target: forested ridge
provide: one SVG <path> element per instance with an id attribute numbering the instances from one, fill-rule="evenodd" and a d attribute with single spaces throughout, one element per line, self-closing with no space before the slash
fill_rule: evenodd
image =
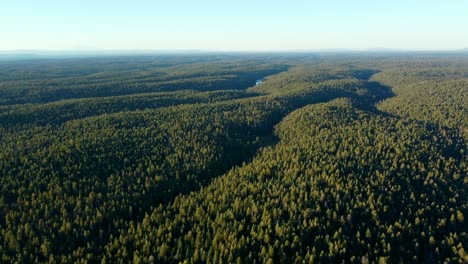
<path id="1" fill-rule="evenodd" d="M 467 162 L 468 58 L 436 55 L 343 55 L 335 56 L 303 54 L 225 54 L 221 55 L 193 55 L 114 57 L 6 62 L 0 63 L 0 259 L 6 263 L 129 263 L 335 263 L 419 263 L 467 262 Z M 264 79 L 260 85 L 254 86 L 257 79 Z"/>

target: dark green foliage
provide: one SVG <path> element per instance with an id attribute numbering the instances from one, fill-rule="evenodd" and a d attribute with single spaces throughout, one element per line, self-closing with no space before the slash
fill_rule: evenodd
<path id="1" fill-rule="evenodd" d="M 133 95 L 104 97 L 66 100 L 44 104 L 25 104 L 0 107 L 0 124 L 5 128 L 16 126 L 20 124 L 24 125 L 29 124 L 37 125 L 58 124 L 74 119 L 118 112 L 140 110 L 185 104 L 206 103 L 230 100 L 247 97 L 255 96 L 255 94 L 234 90 L 228 90 L 224 91 L 203 92 L 189 91 L 185 91 L 165 93 L 153 93 Z"/>
<path id="2" fill-rule="evenodd" d="M 466 175 L 466 154 L 461 153 L 464 147 L 462 139 L 456 137 L 452 131 L 427 131 L 426 127 L 417 124 L 353 109 L 349 101 L 341 100 L 329 104 L 308 106 L 291 114 L 275 129 L 280 141 L 276 146 L 263 149 L 251 163 L 235 168 L 199 192 L 177 198 L 170 206 L 157 208 L 140 223 L 129 227 L 128 233 L 107 245 L 108 256 L 115 256 L 114 261 L 123 260 L 136 256 L 146 260 L 152 254 L 161 261 L 199 260 L 203 262 L 216 258 L 229 263 L 231 254 L 245 261 L 265 261 L 271 257 L 275 262 L 301 257 L 307 261 L 312 258 L 321 262 L 352 261 L 364 256 L 374 261 L 381 257 L 410 263 L 415 256 L 420 261 L 441 261 L 446 258 L 458 259 L 458 250 L 453 251 L 451 245 L 466 244 L 466 237 L 453 236 L 467 231 L 464 221 L 450 220 L 451 214 L 466 212 L 466 184 L 462 175 Z M 169 248 L 162 254 L 152 251 L 165 245 Z M 452 198 L 447 197 L 448 192 L 457 194 Z M 181 239 L 183 246 L 180 250 L 177 244 Z"/>
<path id="3" fill-rule="evenodd" d="M 468 237 L 465 219 L 468 215 L 467 140 L 467 58 L 367 56 L 325 56 L 321 58 L 307 54 L 252 55 L 208 55 L 106 58 L 9 62 L 0 63 L 0 262 L 101 263 L 325 263 L 344 262 L 356 263 L 467 262 Z M 254 87 L 255 79 L 265 78 L 265 82 Z"/>
<path id="4" fill-rule="evenodd" d="M 464 75 L 457 71 L 453 72 L 455 67 L 442 69 L 438 68 L 432 69 L 414 67 L 410 69 L 405 68 L 398 70 L 383 72 L 375 76 L 375 80 L 385 83 L 393 87 L 393 90 L 398 96 L 394 98 L 387 99 L 379 105 L 380 109 L 400 116 L 407 117 L 454 128 L 458 128 L 467 140 L 468 138 L 468 76 Z M 468 72 L 468 66 L 459 69 Z M 406 76 L 403 80 L 400 76 L 402 75 Z"/>
<path id="5" fill-rule="evenodd" d="M 287 66 L 274 63 L 279 60 L 270 60 L 268 64 L 260 57 L 246 58 L 242 61 L 237 58 L 228 58 L 218 59 L 214 56 L 201 57 L 192 56 L 185 59 L 177 56 L 165 63 L 161 62 L 159 58 L 135 57 L 128 60 L 122 59 L 107 59 L 97 60 L 96 65 L 92 64 L 94 60 L 82 62 L 78 58 L 67 63 L 51 61 L 37 64 L 35 69 L 11 71 L 17 67 L 23 67 L 25 62 L 18 62 L 19 65 L 6 66 L 0 67 L 0 81 L 3 74 L 3 80 L 0 84 L 0 106 L 5 105 L 31 103 L 44 103 L 54 101 L 77 98 L 115 96 L 141 93 L 186 90 L 208 91 L 219 90 L 244 89 L 255 84 L 256 79 L 285 70 Z M 205 62 L 213 60 L 210 64 Z M 83 64 L 89 66 L 84 68 Z"/>

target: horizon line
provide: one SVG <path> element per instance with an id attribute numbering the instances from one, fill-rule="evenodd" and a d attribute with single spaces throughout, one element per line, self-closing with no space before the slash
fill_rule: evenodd
<path id="1" fill-rule="evenodd" d="M 461 51 L 468 51 L 468 48 L 450 49 L 417 49 L 395 48 L 375 47 L 377 48 L 327 48 L 305 49 L 280 49 L 270 50 L 266 49 L 262 50 L 257 49 L 245 50 L 201 49 L 137 49 L 139 48 L 131 49 L 103 49 L 99 48 L 91 49 L 20 49 L 0 49 L 0 53 L 39 52 L 48 52 L 71 53 L 76 52 L 85 53 L 108 52 L 218 52 L 222 53 L 227 52 L 256 52 L 260 53 L 271 52 L 317 52 L 330 51 L 335 52 L 339 51 L 350 52 L 367 52 L 384 51 L 407 52 L 438 52 Z"/>

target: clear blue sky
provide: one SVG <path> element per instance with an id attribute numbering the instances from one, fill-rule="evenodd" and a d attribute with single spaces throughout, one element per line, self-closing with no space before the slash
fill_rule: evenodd
<path id="1" fill-rule="evenodd" d="M 109 49 L 113 50 L 148 49 L 251 50 L 303 50 L 345 48 L 350 49 L 389 48 L 423 50 L 439 50 L 468 48 L 468 0 L 390 0 L 386 1 L 372 0 L 323 0 L 319 1 L 309 0 L 172 0 L 27 0 L 0 0 L 0 50 L 33 49 L 58 50 L 87 49 Z"/>

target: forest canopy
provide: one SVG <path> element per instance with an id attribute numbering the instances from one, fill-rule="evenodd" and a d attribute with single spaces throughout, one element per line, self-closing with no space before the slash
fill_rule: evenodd
<path id="1" fill-rule="evenodd" d="M 448 54 L 277 54 L 225 54 L 134 56 L 0 61 L 0 263 L 296 263 L 464 263 L 468 262 L 468 196 L 468 148 L 468 56 Z"/>

